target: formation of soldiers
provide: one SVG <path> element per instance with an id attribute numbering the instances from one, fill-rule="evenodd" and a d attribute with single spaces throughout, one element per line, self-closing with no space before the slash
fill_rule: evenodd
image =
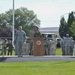
<path id="1" fill-rule="evenodd" d="M 33 55 L 33 49 L 34 51 L 33 46 L 33 37 L 44 37 L 45 38 L 44 43 L 44 55 L 56 55 L 56 46 L 57 42 L 56 44 L 56 39 L 52 39 L 52 40 L 47 37 L 49 36 L 43 36 L 40 32 L 38 28 L 39 27 L 33 26 L 33 30 L 32 28 L 31 33 L 29 36 L 27 40 L 26 39 L 26 33 L 22 30 L 22 26 L 19 26 L 19 31 L 18 29 L 15 33 L 15 39 L 14 43 L 15 47 L 15 55 L 19 55 L 17 56 L 22 57 L 23 54 L 28 55 Z M 74 41 L 72 37 L 69 37 L 69 34 L 66 34 L 66 37 L 63 37 L 63 39 L 61 41 L 62 55 L 73 55 L 74 43 Z M 8 46 L 8 56 L 9 54 L 12 55 L 13 45 L 12 47 L 12 42 L 9 40 L 7 44 L 7 40 L 4 40 L 2 44 L 2 51 L 1 55 L 6 55 L 6 50 Z"/>
<path id="2" fill-rule="evenodd" d="M 12 55 L 13 48 L 12 41 L 10 40 L 5 39 L 1 39 L 2 41 L 1 45 L 2 45 L 1 55 Z"/>
<path id="3" fill-rule="evenodd" d="M 74 43 L 74 41 L 72 37 L 69 37 L 69 34 L 66 34 L 65 38 L 64 36 L 63 39 L 62 38 L 61 43 L 62 55 L 73 55 Z M 56 39 L 51 40 L 47 38 L 49 37 L 46 36 L 41 36 L 46 38 L 44 41 L 44 55 L 56 55 L 56 47 L 57 49 L 56 45 L 57 45 Z M 29 39 L 31 40 L 29 43 L 29 47 L 28 45 L 29 50 L 29 54 L 32 55 L 33 55 L 33 39 Z M 35 30 L 32 30 L 33 33 L 31 35 L 35 33 Z M 32 37 L 34 36 L 29 36 Z M 35 28 L 34 27 L 34 29 L 35 29 Z M 27 51 L 27 53 L 28 53 L 28 52 Z"/>
<path id="4" fill-rule="evenodd" d="M 42 35 L 39 30 L 38 27 L 34 26 L 33 25 L 33 29 L 31 31 L 31 36 L 30 34 L 29 39 L 27 43 L 24 43 L 23 48 L 23 53 L 28 55 L 29 52 L 29 55 L 33 55 L 33 37 L 44 37 L 45 38 L 44 43 L 44 55 L 56 55 L 56 40 L 55 39 L 53 40 L 48 39 L 48 37 L 46 36 L 42 36 Z M 28 47 L 25 46 L 27 45 Z M 25 49 L 27 48 L 28 50 Z M 28 49 L 28 48 L 29 48 L 30 49 Z M 24 53 L 24 51 L 25 51 L 25 52 Z"/>
<path id="5" fill-rule="evenodd" d="M 50 40 L 47 36 L 45 40 L 44 51 L 45 55 L 56 55 L 56 40 Z"/>
<path id="6" fill-rule="evenodd" d="M 67 33 L 65 38 L 64 36 L 61 42 L 62 54 L 63 55 L 73 55 L 74 43 L 74 41 L 72 37 L 69 37 L 69 33 L 68 35 Z"/>

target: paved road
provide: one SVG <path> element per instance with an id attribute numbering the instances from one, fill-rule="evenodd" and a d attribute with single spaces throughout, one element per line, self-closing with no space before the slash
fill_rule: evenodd
<path id="1" fill-rule="evenodd" d="M 0 56 L 0 62 L 43 62 L 56 61 L 75 61 L 75 56 L 25 56 L 21 57 L 13 56 Z"/>

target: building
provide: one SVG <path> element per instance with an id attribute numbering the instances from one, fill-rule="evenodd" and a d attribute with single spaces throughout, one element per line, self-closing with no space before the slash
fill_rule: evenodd
<path id="1" fill-rule="evenodd" d="M 59 27 L 43 27 L 45 28 L 40 28 L 40 31 L 43 35 L 45 33 L 56 34 L 58 38 L 59 36 L 60 38 L 59 33 Z"/>
<path id="2" fill-rule="evenodd" d="M 56 41 L 56 46 L 59 47 L 60 47 L 60 43 L 61 39 L 59 35 L 59 27 L 46 27 L 44 28 L 40 28 L 40 33 L 41 31 L 42 35 L 47 37 L 49 39 L 47 40 L 52 40 Z"/>

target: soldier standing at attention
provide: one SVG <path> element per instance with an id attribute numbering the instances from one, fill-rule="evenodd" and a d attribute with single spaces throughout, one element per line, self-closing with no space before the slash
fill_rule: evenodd
<path id="1" fill-rule="evenodd" d="M 18 57 L 22 57 L 22 48 L 24 41 L 25 43 L 26 33 L 22 30 L 22 26 L 19 26 L 19 30 L 16 32 L 15 37 L 16 47 L 16 51 L 17 53 L 15 54 L 18 54 Z"/>
<path id="2" fill-rule="evenodd" d="M 12 55 L 13 48 L 12 41 L 10 40 L 8 40 L 8 45 L 7 43 L 8 51 L 8 55 Z"/>
<path id="3" fill-rule="evenodd" d="M 65 38 L 64 35 L 61 41 L 61 43 L 62 55 L 65 55 L 65 44 L 64 46 L 65 42 L 64 44 L 65 40 Z"/>
<path id="4" fill-rule="evenodd" d="M 74 43 L 73 37 L 69 37 L 71 38 L 71 44 L 70 55 L 73 55 Z"/>
<path id="5" fill-rule="evenodd" d="M 71 45 L 71 37 L 70 39 L 69 34 L 66 34 L 66 37 L 64 41 L 65 53 L 65 55 L 70 55 Z"/>
<path id="6" fill-rule="evenodd" d="M 2 43 L 2 51 L 1 55 L 6 55 L 6 51 L 7 45 L 7 39 L 4 39 Z"/>

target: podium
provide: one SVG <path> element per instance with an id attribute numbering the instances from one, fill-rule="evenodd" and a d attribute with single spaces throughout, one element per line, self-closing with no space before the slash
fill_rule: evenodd
<path id="1" fill-rule="evenodd" d="M 34 41 L 33 46 L 33 50 L 34 48 L 33 52 L 34 56 L 43 56 L 44 54 L 44 38 L 42 37 L 34 37 L 33 40 Z"/>

